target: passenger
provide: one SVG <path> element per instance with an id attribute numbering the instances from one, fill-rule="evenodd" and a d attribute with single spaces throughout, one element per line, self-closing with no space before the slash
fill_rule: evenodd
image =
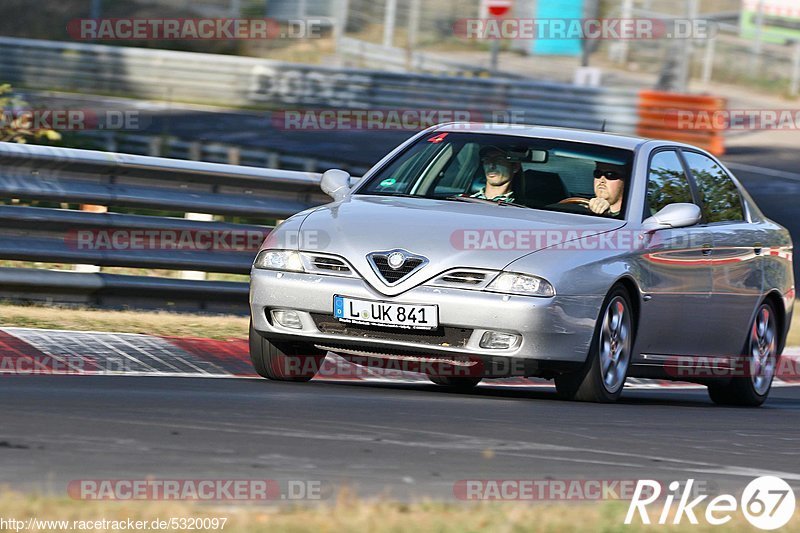
<path id="1" fill-rule="evenodd" d="M 511 188 L 513 179 L 517 173 L 521 172 L 521 166 L 520 162 L 513 160 L 509 152 L 496 146 L 485 146 L 479 152 L 486 179 L 486 185 L 476 193 L 472 194 L 471 197 L 496 201 L 514 202 L 514 192 Z"/>

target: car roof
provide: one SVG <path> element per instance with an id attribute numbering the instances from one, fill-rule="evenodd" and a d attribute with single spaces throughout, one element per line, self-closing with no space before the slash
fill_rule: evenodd
<path id="1" fill-rule="evenodd" d="M 630 150 L 634 150 L 649 139 L 638 137 L 597 131 L 567 128 L 516 124 L 501 124 L 481 123 L 453 122 L 440 125 L 435 131 L 450 132 L 464 132 L 484 134 L 513 135 L 532 138 L 561 140 L 594 144 Z"/>

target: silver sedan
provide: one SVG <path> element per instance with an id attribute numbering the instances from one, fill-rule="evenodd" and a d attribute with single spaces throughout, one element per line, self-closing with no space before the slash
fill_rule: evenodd
<path id="1" fill-rule="evenodd" d="M 317 374 L 328 351 L 365 367 L 378 366 L 425 372 L 436 384 L 465 390 L 484 379 L 523 376 L 553 379 L 560 396 L 571 399 L 606 402 L 618 399 L 628 376 L 697 382 L 707 385 L 712 400 L 722 404 L 759 405 L 766 400 L 779 365 L 790 321 L 795 293 L 791 259 L 792 245 L 788 231 L 765 217 L 735 177 L 715 157 L 691 145 L 571 129 L 451 123 L 423 131 L 394 150 L 357 181 L 339 169 L 324 173 L 321 186 L 335 201 L 294 215 L 272 231 L 256 257 L 251 274 L 251 359 L 258 374 L 273 380 L 307 381 Z"/>

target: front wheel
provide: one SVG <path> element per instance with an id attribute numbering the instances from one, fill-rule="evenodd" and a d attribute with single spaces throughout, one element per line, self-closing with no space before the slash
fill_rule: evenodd
<path id="1" fill-rule="evenodd" d="M 627 291 L 618 285 L 607 296 L 600 314 L 586 363 L 580 371 L 556 376 L 555 383 L 558 394 L 565 399 L 606 403 L 615 401 L 620 397 L 626 378 L 631 358 L 635 329 L 635 320 Z"/>
<path id="2" fill-rule="evenodd" d="M 253 327 L 251 321 L 249 333 L 250 358 L 254 368 L 259 375 L 270 380 L 296 382 L 306 382 L 312 379 L 320 368 L 326 353 L 310 345 L 302 344 L 282 343 L 276 344 L 262 337 Z"/>
<path id="3" fill-rule="evenodd" d="M 709 385 L 708 390 L 711 400 L 715 403 L 722 405 L 732 405 L 756 407 L 764 403 L 769 393 L 776 371 L 778 363 L 778 338 L 776 317 L 774 309 L 770 302 L 763 302 L 759 308 L 751 325 L 744 351 L 745 356 L 744 367 L 746 377 L 732 377 L 730 382 L 724 385 Z"/>

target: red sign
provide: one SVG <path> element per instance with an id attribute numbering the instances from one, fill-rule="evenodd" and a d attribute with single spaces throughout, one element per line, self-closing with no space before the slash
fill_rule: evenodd
<path id="1" fill-rule="evenodd" d="M 497 18 L 505 16 L 509 12 L 513 6 L 513 0 L 489 0 L 488 3 L 487 8 L 490 15 Z"/>

